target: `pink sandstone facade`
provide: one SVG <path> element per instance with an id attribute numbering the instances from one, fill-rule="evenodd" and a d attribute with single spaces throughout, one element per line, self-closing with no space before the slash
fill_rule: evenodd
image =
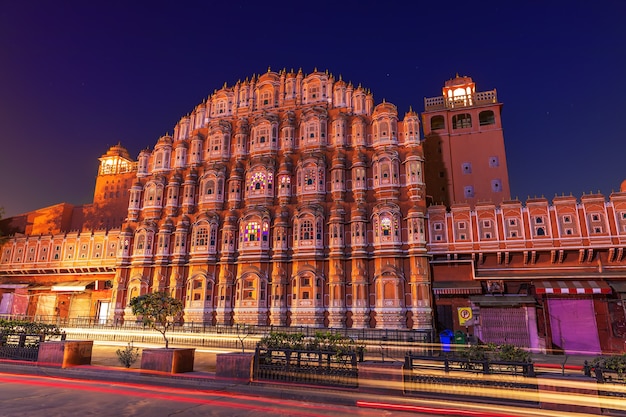
<path id="1" fill-rule="evenodd" d="M 488 201 L 497 204 L 510 198 L 509 184 L 501 116 L 502 104 L 498 102 L 496 90 L 477 92 L 475 84 L 470 77 L 462 77 L 458 76 L 445 82 L 441 96 L 424 99 L 425 110 L 422 114 L 426 163 L 425 176 L 429 203 L 449 205 L 459 202 L 474 204 L 481 201 Z"/>
<path id="2" fill-rule="evenodd" d="M 470 77 L 457 77 L 445 83 L 441 97 L 426 99 L 422 122 L 413 110 L 400 117 L 393 103 L 375 103 L 372 92 L 317 70 L 311 73 L 269 71 L 216 91 L 176 124 L 173 135 L 160 137 L 153 149 L 142 151 L 135 162 L 119 144 L 102 156 L 92 204 L 78 207 L 63 204 L 2 221 L 16 233 L 0 251 L 0 314 L 123 322 L 135 320 L 127 306 L 132 296 L 163 289 L 185 302 L 184 323 L 264 325 L 462 331 L 485 342 L 510 343 L 539 350 L 555 348 L 567 351 L 623 351 L 626 328 L 624 317 L 626 285 L 623 251 L 626 234 L 626 189 L 608 198 L 601 195 L 528 200 L 525 204 L 511 200 L 500 109 L 495 90 L 479 93 Z"/>

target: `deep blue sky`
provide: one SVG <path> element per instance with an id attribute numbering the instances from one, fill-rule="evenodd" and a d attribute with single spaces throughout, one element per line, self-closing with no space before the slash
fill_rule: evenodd
<path id="1" fill-rule="evenodd" d="M 141 149 L 153 146 L 160 135 L 173 131 L 174 124 L 217 88 L 260 72 L 283 69 L 326 70 L 372 90 L 376 104 L 385 99 L 397 105 L 401 116 L 412 106 L 417 112 L 423 111 L 423 98 L 439 95 L 444 82 L 457 74 L 472 76 L 479 91 L 496 89 L 501 102 L 512 195 L 524 200 L 529 196 L 602 192 L 607 196 L 625 179 L 626 133 L 626 1 L 438 1 L 432 6 L 420 1 L 196 1 L 7 1 L 0 7 L 0 205 L 8 216 L 62 202 L 81 204 L 91 201 L 99 157 L 112 145 L 121 142 L 135 158 Z"/>

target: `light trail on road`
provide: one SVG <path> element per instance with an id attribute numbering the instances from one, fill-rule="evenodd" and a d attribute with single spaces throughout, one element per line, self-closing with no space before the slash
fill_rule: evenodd
<path id="1" fill-rule="evenodd" d="M 407 414 L 400 411 L 367 409 L 351 406 L 272 398 L 253 395 L 240 394 L 219 390 L 189 389 L 118 382 L 110 382 L 5 373 L 0 375 L 0 405 L 3 417 L 31 415 L 37 412 L 45 411 L 47 416 L 62 415 L 71 415 L 78 402 L 86 414 L 92 414 L 105 398 L 105 409 L 97 409 L 99 416 L 123 416 L 129 408 L 133 409 L 133 416 L 152 415 L 155 405 L 159 411 L 158 415 L 174 414 L 178 416 L 206 415 L 219 416 L 250 415 L 251 411 L 256 416 L 286 416 L 303 417 L 352 416 L 375 417 L 382 416 L 398 416 Z M 149 410 L 133 399 L 150 400 Z M 194 406 L 193 411 L 181 411 L 180 407 L 185 404 Z M 28 401 L 30 397 L 44 398 L 38 402 Z M 20 395 L 15 392 L 22 392 L 23 401 L 19 402 Z M 173 409 L 166 412 L 166 406 Z M 73 408 L 66 412 L 67 407 Z"/>

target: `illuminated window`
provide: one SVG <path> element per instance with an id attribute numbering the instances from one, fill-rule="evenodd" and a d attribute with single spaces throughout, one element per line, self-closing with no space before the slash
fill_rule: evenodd
<path id="1" fill-rule="evenodd" d="M 247 224 L 246 227 L 244 238 L 245 241 L 249 241 L 251 242 L 260 240 L 260 234 L 261 230 L 260 226 L 258 222 L 252 221 Z"/>
<path id="2" fill-rule="evenodd" d="M 255 172 L 250 179 L 249 188 L 250 190 L 254 192 L 256 190 L 265 190 L 267 186 L 267 182 L 265 173 L 263 172 Z"/>
<path id="3" fill-rule="evenodd" d="M 263 242 L 267 242 L 268 240 L 269 231 L 269 227 L 267 222 L 263 222 L 262 229 L 262 238 Z"/>
<path id="4" fill-rule="evenodd" d="M 316 174 L 315 169 L 307 169 L 304 174 L 304 177 L 305 189 L 309 189 L 311 187 L 309 186 L 314 186 Z"/>
<path id="5" fill-rule="evenodd" d="M 390 236 L 391 234 L 391 219 L 387 217 L 383 217 L 381 220 L 381 231 L 383 236 Z"/>

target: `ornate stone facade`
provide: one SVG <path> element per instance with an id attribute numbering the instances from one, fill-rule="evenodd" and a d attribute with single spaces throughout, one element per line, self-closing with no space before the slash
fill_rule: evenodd
<path id="1" fill-rule="evenodd" d="M 153 149 L 139 154 L 136 181 L 131 189 L 127 220 L 123 229 L 114 288 L 115 318 L 125 320 L 129 318 L 128 299 L 147 291 L 166 290 L 185 301 L 184 321 L 229 325 L 235 323 L 332 327 L 432 329 L 431 306 L 426 250 L 423 163 L 419 117 L 411 110 L 400 120 L 395 105 L 385 102 L 375 105 L 372 93 L 319 70 L 312 73 L 269 72 L 215 92 L 176 125 L 173 136 L 161 137 Z"/>

